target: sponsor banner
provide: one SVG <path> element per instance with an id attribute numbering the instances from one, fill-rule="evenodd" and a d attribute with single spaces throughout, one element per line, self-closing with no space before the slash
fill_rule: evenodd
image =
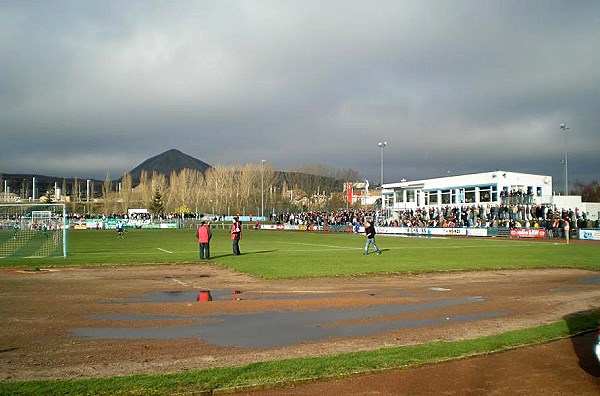
<path id="1" fill-rule="evenodd" d="M 586 240 L 600 240 L 600 229 L 580 229 L 579 232 L 579 239 Z"/>
<path id="2" fill-rule="evenodd" d="M 339 225 L 328 225 L 330 226 L 326 226 L 322 227 L 322 230 L 328 232 L 353 232 L 353 227 L 351 226 L 345 225 L 347 226 Z M 364 227 L 363 230 L 364 232 Z"/>
<path id="3" fill-rule="evenodd" d="M 488 230 L 484 228 L 468 228 L 467 231 L 467 236 L 482 237 L 487 237 L 488 235 Z"/>
<path id="4" fill-rule="evenodd" d="M 439 236 L 458 235 L 467 236 L 467 228 L 436 228 L 414 227 L 376 227 L 376 231 L 380 234 L 397 235 L 425 235 L 429 236 L 432 235 Z M 365 231 L 362 228 L 361 232 Z"/>
<path id="5" fill-rule="evenodd" d="M 89 229 L 102 229 L 103 227 L 103 221 L 100 219 L 87 219 L 86 222 L 86 227 Z"/>
<path id="6" fill-rule="evenodd" d="M 430 229 L 421 227 L 412 227 L 408 228 L 404 228 L 406 229 L 406 233 L 413 235 L 431 235 Z"/>
<path id="7" fill-rule="evenodd" d="M 248 216 L 244 215 L 240 215 L 238 216 L 224 216 L 224 221 L 228 222 L 232 222 L 234 217 L 238 217 L 238 220 L 242 222 L 252 222 L 257 221 L 261 222 L 266 220 L 266 217 L 248 215 Z"/>
<path id="8" fill-rule="evenodd" d="M 261 224 L 259 229 L 270 230 L 277 230 L 298 231 L 327 232 L 352 232 L 353 230 L 352 226 L 328 226 L 306 225 L 300 225 L 278 224 Z"/>
<path id="9" fill-rule="evenodd" d="M 286 228 L 286 226 L 282 224 L 260 224 L 259 228 L 262 230 L 285 230 Z"/>
<path id="10" fill-rule="evenodd" d="M 117 223 L 122 222 L 125 229 L 131 229 L 135 228 L 142 229 L 174 229 L 178 228 L 178 222 L 162 223 L 153 223 L 148 219 L 141 220 L 139 219 L 88 219 L 84 222 L 78 222 L 74 223 L 73 228 L 76 229 L 116 229 Z"/>
<path id="11" fill-rule="evenodd" d="M 523 228 L 519 229 L 514 229 L 510 230 L 510 234 L 511 238 L 545 238 L 546 236 L 546 230 L 544 229 L 526 228 Z"/>
<path id="12" fill-rule="evenodd" d="M 400 234 L 400 227 L 375 227 L 377 233 L 380 234 Z M 364 233 L 365 228 L 362 225 L 359 229 L 359 233 Z"/>
<path id="13" fill-rule="evenodd" d="M 448 236 L 448 235 L 453 236 L 466 236 L 467 234 L 467 229 L 465 228 L 441 228 L 439 229 L 443 230 L 443 235 Z M 435 228 L 431 230 L 438 230 L 438 228 Z"/>
<path id="14" fill-rule="evenodd" d="M 178 228 L 178 224 L 176 223 L 149 223 L 138 228 L 147 229 L 174 229 Z M 128 228 L 129 227 L 127 225 L 126 228 Z M 129 226 L 130 229 L 132 227 L 130 226 Z"/>
<path id="15" fill-rule="evenodd" d="M 483 237 L 488 236 L 487 229 L 480 228 L 476 229 L 460 228 L 436 228 L 414 227 L 375 227 L 377 234 L 388 235 L 409 235 L 432 236 L 472 236 Z M 281 224 L 277 225 L 269 224 L 261 224 L 259 229 L 266 230 L 308 231 L 346 232 L 350 233 L 355 231 L 352 226 L 329 226 L 295 225 Z M 364 228 L 362 225 L 357 233 L 364 234 Z"/>

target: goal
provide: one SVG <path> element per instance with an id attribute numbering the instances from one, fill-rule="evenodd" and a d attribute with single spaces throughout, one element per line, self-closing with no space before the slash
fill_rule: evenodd
<path id="1" fill-rule="evenodd" d="M 66 209 L 64 204 L 0 204 L 0 258 L 36 258 L 58 256 L 67 257 Z"/>

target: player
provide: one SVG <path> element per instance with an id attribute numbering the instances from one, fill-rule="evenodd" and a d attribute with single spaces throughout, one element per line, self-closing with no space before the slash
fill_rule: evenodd
<path id="1" fill-rule="evenodd" d="M 118 238 L 123 238 L 124 236 L 124 225 L 122 221 L 118 221 L 116 225 L 116 229 L 118 234 Z"/>
<path id="2" fill-rule="evenodd" d="M 13 225 L 13 239 L 17 239 L 20 230 L 20 226 L 18 222 L 16 220 L 15 223 Z"/>
<path id="3" fill-rule="evenodd" d="M 381 252 L 377 245 L 376 246 L 375 237 L 376 233 L 375 228 L 372 222 L 370 221 L 366 221 L 365 226 L 365 233 L 367 237 L 366 243 L 364 249 L 364 255 L 368 255 L 369 248 L 372 244 L 374 248 L 377 255 L 379 255 Z"/>

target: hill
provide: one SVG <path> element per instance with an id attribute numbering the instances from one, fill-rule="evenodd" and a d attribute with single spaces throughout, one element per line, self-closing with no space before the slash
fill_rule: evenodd
<path id="1" fill-rule="evenodd" d="M 171 149 L 146 160 L 131 170 L 129 173 L 132 179 L 132 183 L 134 186 L 139 184 L 141 172 L 144 170 L 151 176 L 155 172 L 162 174 L 168 177 L 173 171 L 178 172 L 184 169 L 198 170 L 202 173 L 204 173 L 212 166 L 204 162 L 188 155 L 176 149 Z"/>
<path id="2" fill-rule="evenodd" d="M 36 197 L 40 196 L 55 185 L 63 190 L 63 194 L 71 195 L 76 180 L 79 186 L 80 195 L 85 196 L 87 187 L 85 180 L 89 180 L 90 193 L 92 197 L 97 197 L 102 195 L 103 180 L 89 179 L 61 178 L 49 176 L 30 174 L 0 174 L 0 180 L 5 181 L 8 191 L 24 198 L 32 196 L 32 178 L 36 176 Z M 132 179 L 132 183 L 134 187 L 139 184 L 141 174 L 144 170 L 151 177 L 154 171 L 168 177 L 173 172 L 179 172 L 183 169 L 199 170 L 203 174 L 213 166 L 188 155 L 176 149 L 171 149 L 146 160 L 128 172 Z M 284 186 L 299 188 L 304 191 L 313 192 L 322 192 L 341 191 L 344 182 L 337 177 L 324 176 L 303 172 L 296 172 L 276 171 L 273 183 L 279 190 Z M 112 181 L 113 185 L 121 181 L 122 177 Z"/>

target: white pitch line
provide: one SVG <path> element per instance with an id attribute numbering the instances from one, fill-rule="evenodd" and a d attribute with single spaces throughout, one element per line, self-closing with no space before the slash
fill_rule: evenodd
<path id="1" fill-rule="evenodd" d="M 157 248 L 158 250 L 171 254 L 174 252 L 170 251 L 169 251 L 161 248 Z"/>
<path id="2" fill-rule="evenodd" d="M 189 287 L 194 287 L 194 285 L 188 282 L 184 282 L 178 279 L 174 278 L 172 278 L 173 281 L 181 285 Z"/>

